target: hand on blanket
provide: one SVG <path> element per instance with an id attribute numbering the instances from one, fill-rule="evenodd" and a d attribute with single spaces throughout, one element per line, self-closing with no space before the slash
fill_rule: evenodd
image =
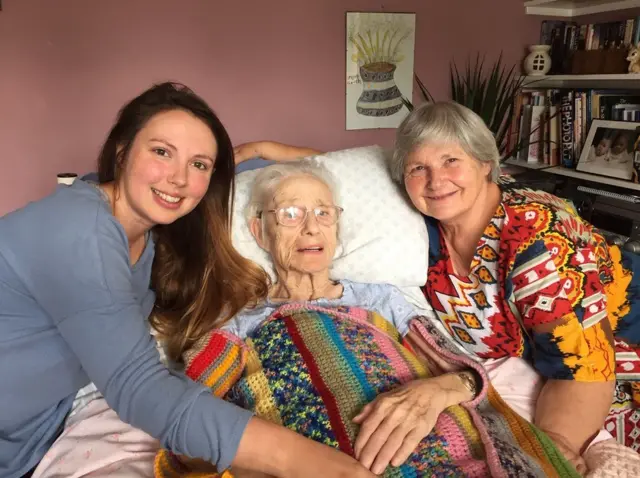
<path id="1" fill-rule="evenodd" d="M 431 378 L 416 380 L 381 395 L 364 407 L 360 414 L 353 419 L 361 428 L 354 446 L 355 457 L 366 467 L 376 474 L 382 474 L 388 465 L 400 466 L 416 448 L 422 439 L 428 435 L 435 425 L 438 417 L 447 407 L 471 399 L 470 393 L 455 373 Z"/>
<path id="2" fill-rule="evenodd" d="M 564 456 L 576 469 L 581 476 L 585 476 L 588 470 L 586 463 L 578 451 L 573 450 L 566 439 L 560 435 L 556 433 L 548 431 L 545 431 L 550 438 L 551 438 L 558 449 Z"/>
<path id="3" fill-rule="evenodd" d="M 338 478 L 375 478 L 373 474 L 360 463 L 351 456 L 329 446 L 316 442 L 282 426 L 254 417 L 249 421 L 241 440 L 235 457 L 232 463 L 232 469 L 239 469 L 245 471 L 250 469 L 259 472 L 267 476 L 287 477 L 324 478 L 328 476 Z M 264 437 L 269 437 L 273 446 L 264 446 Z"/>

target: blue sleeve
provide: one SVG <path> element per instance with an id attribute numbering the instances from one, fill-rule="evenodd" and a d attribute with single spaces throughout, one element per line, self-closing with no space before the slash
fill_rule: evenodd
<path id="1" fill-rule="evenodd" d="M 238 337 L 243 340 L 251 336 L 258 327 L 267 320 L 275 308 L 273 307 L 263 305 L 259 305 L 252 309 L 248 308 L 243 310 L 232 319 L 220 328 Z"/>
<path id="2" fill-rule="evenodd" d="M 54 321 L 61 335 L 78 358 L 85 371 L 121 419 L 157 438 L 163 446 L 177 453 L 204 459 L 217 465 L 220 470 L 227 468 L 231 463 L 251 413 L 212 396 L 209 390 L 182 375 L 170 372 L 162 365 L 147 323 L 134 291 L 126 239 L 114 220 L 101 217 L 99 211 L 95 226 L 85 225 L 86 230 L 55 244 L 55 252 L 37 254 L 39 274 L 32 274 L 32 291 L 37 301 Z"/>
<path id="3" fill-rule="evenodd" d="M 409 332 L 409 322 L 421 313 L 406 300 L 402 294 L 396 287 L 386 284 L 369 284 L 373 288 L 372 301 L 370 308 L 380 314 L 394 325 L 403 337 Z"/>

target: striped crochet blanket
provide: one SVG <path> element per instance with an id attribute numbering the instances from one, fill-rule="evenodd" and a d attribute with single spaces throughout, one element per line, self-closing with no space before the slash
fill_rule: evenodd
<path id="1" fill-rule="evenodd" d="M 281 307 L 245 342 L 223 331 L 216 331 L 200 341 L 185 357 L 186 371 L 190 377 L 210 387 L 213 393 L 255 412 L 257 416 L 285 426 L 305 436 L 353 455 L 353 445 L 359 429 L 351 420 L 364 406 L 378 395 L 408 381 L 429 376 L 430 372 L 390 323 L 376 313 L 354 308 L 327 309 L 305 304 L 294 304 Z M 578 477 L 577 473 L 557 450 L 549 438 L 510 409 L 490 386 L 482 368 L 474 362 L 451 352 L 449 341 L 425 319 L 416 317 L 410 328 L 422 337 L 428 346 L 450 362 L 476 369 L 485 380 L 481 392 L 472 402 L 448 408 L 439 418 L 433 431 L 424 439 L 406 462 L 399 467 L 388 467 L 383 477 Z M 158 478 L 187 477 L 234 477 L 232 470 L 218 475 L 210 465 L 162 450 L 156 457 L 155 473 Z"/>

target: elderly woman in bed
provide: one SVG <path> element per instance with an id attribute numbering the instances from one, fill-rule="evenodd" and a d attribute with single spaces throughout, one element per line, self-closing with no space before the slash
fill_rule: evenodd
<path id="1" fill-rule="evenodd" d="M 639 429 L 624 416 L 616 417 L 623 402 L 640 389 L 622 378 L 634 379 L 625 362 L 616 368 L 614 353 L 614 334 L 618 350 L 636 358 L 640 335 L 639 257 L 610 245 L 563 200 L 544 192 L 497 184 L 501 166 L 494 137 L 478 115 L 457 103 L 434 103 L 415 109 L 399 127 L 390 168 L 393 178 L 403 185 L 414 206 L 425 216 L 430 239 L 428 280 L 423 289 L 442 325 L 465 352 L 484 361 L 485 368 L 517 365 L 516 358 L 524 359 L 536 369 L 531 380 L 540 383 L 531 420 L 550 435 L 563 452 L 579 469 L 584 469 L 583 452 L 607 419 L 607 429 L 631 447 Z M 285 160 L 315 152 L 270 142 L 257 142 L 236 147 L 237 163 L 256 153 L 268 159 Z M 618 373 L 617 406 L 610 409 Z"/>
<path id="2" fill-rule="evenodd" d="M 425 215 L 430 241 L 428 280 L 422 291 L 451 335 L 468 353 L 493 362 L 519 356 L 530 362 L 543 380 L 532 421 L 549 434 L 571 460 L 580 467 L 585 466 L 580 457 L 607 418 L 607 431 L 623 421 L 608 416 L 616 384 L 616 373 L 625 372 L 626 368 L 616 370 L 613 339 L 629 357 L 638 355 L 632 348 L 640 343 L 640 298 L 637 293 L 639 258 L 615 246 L 608 246 L 604 238 L 565 201 L 553 195 L 520 187 L 516 184 L 498 186 L 499 156 L 494 137 L 478 115 L 457 103 L 438 103 L 421 106 L 411 113 L 398 129 L 391 170 L 393 177 L 404 186 L 415 207 Z M 632 445 L 635 432 L 626 437 L 626 444 Z M 630 430 L 618 430 L 617 436 L 629 435 Z"/>
<path id="3" fill-rule="evenodd" d="M 409 321 L 419 314 L 404 298 L 398 290 L 389 285 L 355 283 L 347 280 L 331 280 L 329 273 L 338 241 L 338 223 L 342 210 L 334 201 L 332 181 L 325 169 L 307 162 L 274 165 L 261 172 L 255 182 L 248 211 L 248 225 L 259 246 L 271 255 L 277 279 L 270 289 L 267 303 L 236 317 L 223 328 L 242 338 L 249 337 L 281 304 L 303 302 L 329 308 L 352 307 L 375 311 L 392 323 L 403 336 L 407 334 Z M 389 463 L 396 466 L 402 463 L 431 430 L 439 413 L 449 406 L 473 399 L 476 390 L 475 375 L 468 370 L 415 381 L 386 394 L 384 413 L 376 409 L 377 402 L 370 403 L 354 420 L 363 425 L 354 446 L 355 455 L 376 473 L 381 473 Z"/>
<path id="4" fill-rule="evenodd" d="M 346 447 L 344 440 L 334 444 L 347 453 L 351 453 L 376 474 L 382 473 L 388 465 L 401 466 L 434 427 L 441 412 L 451 406 L 472 400 L 479 389 L 479 375 L 472 370 L 450 365 L 438 355 L 425 350 L 418 342 L 414 347 L 426 353 L 430 376 L 415 355 L 400 344 L 401 335 L 411 344 L 409 322 L 420 314 L 390 285 L 356 283 L 346 280 L 332 280 L 329 273 L 338 241 L 338 223 L 342 210 L 335 202 L 329 171 L 311 162 L 272 165 L 260 172 L 255 181 L 247 214 L 249 228 L 259 246 L 271 256 L 276 276 L 266 301 L 254 308 L 245 310 L 195 346 L 184 360 L 187 374 L 194 379 L 207 383 L 213 391 L 274 421 L 283 423 L 317 441 L 330 445 L 335 429 L 335 413 L 342 416 L 340 429 L 352 437 Z M 327 388 L 336 391 L 336 380 L 344 380 L 345 389 L 354 384 L 352 378 L 359 375 L 364 382 L 355 387 L 364 393 L 343 390 L 337 399 L 337 410 L 326 422 L 326 415 L 316 415 L 316 402 L 326 403 Z M 241 344 L 242 351 L 251 348 L 242 375 L 235 375 L 229 365 L 236 353 L 218 359 L 221 350 L 230 348 L 230 343 Z M 390 363 L 380 357 L 390 351 L 403 366 L 397 369 L 423 371 L 407 375 L 387 375 Z M 287 318 L 285 309 L 304 307 L 310 318 Z M 230 389 L 218 387 L 216 374 L 223 376 Z M 158 469 L 175 460 L 161 458 L 157 459 Z M 349 363 L 350 371 L 340 373 L 339 363 Z M 238 398 L 254 389 L 263 395 Z M 256 377 L 255 370 L 268 369 L 267 376 Z M 171 476 L 171 470 L 156 476 Z M 330 423 L 330 432 L 321 423 Z"/>

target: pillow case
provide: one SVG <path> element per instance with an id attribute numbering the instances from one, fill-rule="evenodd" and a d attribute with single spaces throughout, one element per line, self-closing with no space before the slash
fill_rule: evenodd
<path id="1" fill-rule="evenodd" d="M 424 286 L 427 278 L 428 256 L 428 237 L 423 217 L 410 203 L 398 186 L 391 180 L 387 168 L 387 153 L 379 145 L 326 153 L 305 160 L 319 162 L 332 174 L 337 188 L 337 203 L 345 209 L 340 221 L 339 244 L 331 271 L 332 279 L 346 279 L 357 282 L 388 283 L 400 288 Z M 250 170 L 236 175 L 232 235 L 233 244 L 241 254 L 259 264 L 274 278 L 274 270 L 268 254 L 259 247 L 248 229 L 244 213 L 249 201 L 253 182 L 260 170 Z M 409 293 L 413 303 L 426 304 L 419 290 Z"/>

